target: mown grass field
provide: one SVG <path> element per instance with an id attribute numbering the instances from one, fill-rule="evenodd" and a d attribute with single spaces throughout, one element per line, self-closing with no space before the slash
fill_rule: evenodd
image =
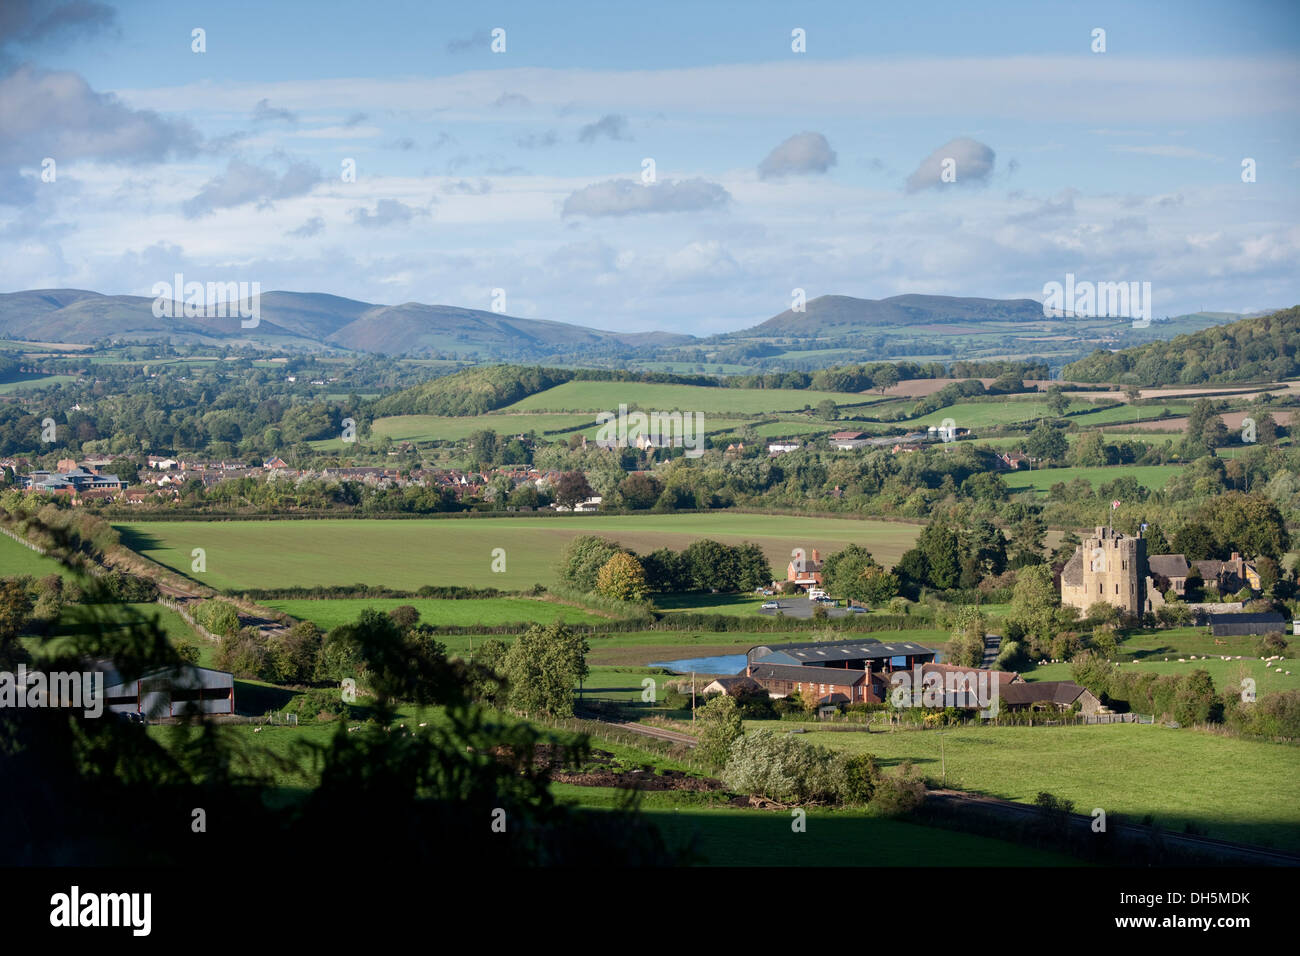
<path id="1" fill-rule="evenodd" d="M 527 397 L 509 406 L 508 411 L 586 411 L 617 410 L 619 405 L 637 406 L 643 410 L 702 412 L 707 420 L 713 414 L 779 412 L 814 407 L 827 398 L 839 404 L 861 404 L 878 400 L 880 396 L 867 393 L 830 392 L 794 389 L 745 389 L 647 383 L 577 381 L 566 383 Z"/>
<path id="2" fill-rule="evenodd" d="M 1177 440 L 1182 436 L 1167 432 L 1135 432 L 1091 428 L 1080 431 L 1063 433 L 1069 443 L 1073 444 L 1097 431 L 1101 431 L 1107 443 L 1120 443 L 1131 441 L 1152 444 L 1168 444 L 1172 441 Z M 1002 450 L 1024 446 L 1028 438 L 1026 434 L 988 437 L 976 437 L 968 440 L 976 444 Z"/>
<path id="3" fill-rule="evenodd" d="M 1075 802 L 1076 810 L 1086 814 L 1098 807 L 1138 822 L 1149 813 L 1158 825 L 1181 832 L 1188 822 L 1211 837 L 1300 850 L 1300 747 L 1237 738 L 1157 725 L 1118 724 L 1069 727 L 962 727 L 942 732 L 942 762 L 939 731 L 844 733 L 817 731 L 814 724 L 801 739 L 831 749 L 874 753 L 886 767 L 909 758 L 928 779 L 938 784 L 946 763 L 947 785 L 1029 804 L 1041 790 Z"/>
<path id="4" fill-rule="evenodd" d="M 1081 427 L 1086 426 L 1133 422 L 1141 420 L 1163 417 L 1162 412 L 1167 412 L 1171 415 L 1185 415 L 1190 412 L 1191 404 L 1184 402 L 1171 402 L 1161 405 L 1150 405 L 1134 406 L 1125 404 L 1102 409 L 1073 417 L 1069 420 L 1078 423 Z"/>
<path id="5" fill-rule="evenodd" d="M 780 438 L 838 431 L 840 426 L 835 422 L 820 422 L 808 419 L 797 418 L 795 419 L 784 419 L 773 422 L 768 422 L 754 427 L 755 433 L 764 439 Z"/>
<path id="6" fill-rule="evenodd" d="M 55 375 L 34 375 L 24 374 L 16 380 L 0 384 L 0 394 L 10 394 L 20 390 L 40 388 L 77 381 L 77 376 L 59 374 Z"/>
<path id="7" fill-rule="evenodd" d="M 389 437 L 396 442 L 462 441 L 477 431 L 489 429 L 504 437 L 533 432 L 543 441 L 566 441 L 573 435 L 585 436 L 589 441 L 597 438 L 602 426 L 595 420 L 595 413 L 560 413 L 536 412 L 523 414 L 495 414 L 462 417 L 423 415 L 394 416 L 377 419 L 372 423 L 373 438 Z M 716 434 L 734 431 L 748 424 L 750 420 L 745 418 L 712 416 L 706 413 L 702 428 L 705 434 Z M 344 451 L 351 447 L 338 438 L 311 441 L 312 447 L 319 451 Z M 780 427 L 774 434 L 795 433 Z M 804 430 L 825 430 L 814 427 L 804 424 Z"/>
<path id="8" fill-rule="evenodd" d="M 915 426 L 927 427 L 931 425 L 940 426 L 945 419 L 952 419 L 958 428 L 977 428 L 983 426 L 1002 425 L 1033 421 L 1050 414 L 1045 395 L 1035 395 L 1031 397 L 1004 396 L 999 401 L 967 402 L 954 404 L 934 412 L 899 423 L 902 427 Z M 1092 403 L 1075 400 L 1071 402 L 1068 411 L 1073 412 L 1089 411 L 1095 408 Z"/>
<path id="9" fill-rule="evenodd" d="M 579 515 L 549 518 L 175 522 L 117 523 L 124 544 L 170 568 L 217 589 L 233 589 L 370 584 L 413 590 L 425 585 L 490 586 L 513 591 L 557 583 L 557 559 L 566 541 L 580 534 L 599 534 L 643 554 L 664 546 L 680 550 L 699 538 L 709 537 L 735 545 L 750 539 L 761 546 L 773 564 L 773 574 L 783 574 L 793 548 L 818 549 L 827 554 L 855 542 L 867 548 L 880 562 L 892 566 L 916 538 L 920 527 L 904 523 L 727 513 L 626 516 Z M 207 573 L 191 575 L 192 549 L 205 548 Z M 506 550 L 506 572 L 492 573 L 493 549 Z"/>
<path id="10" fill-rule="evenodd" d="M 606 618 L 581 608 L 552 601 L 523 597 L 498 597 L 464 600 L 415 598 L 407 599 L 299 599 L 261 602 L 266 606 L 281 611 L 299 619 L 314 621 L 323 631 L 355 621 L 363 609 L 372 608 L 385 612 L 404 605 L 413 606 L 420 614 L 420 623 L 436 626 L 475 626 L 492 627 L 508 624 L 551 623 L 557 620 L 567 623 L 597 624 Z"/>
<path id="11" fill-rule="evenodd" d="M 1283 659 L 1281 668 L 1268 667 L 1256 656 L 1239 660 L 1222 661 L 1218 656 L 1207 660 L 1199 654 L 1195 660 L 1185 656 L 1180 663 L 1179 656 L 1171 655 L 1167 663 L 1163 657 L 1132 663 L 1133 658 L 1124 656 L 1122 650 L 1119 656 L 1119 670 L 1162 675 L 1179 675 L 1202 669 L 1209 673 L 1218 692 L 1239 684 L 1240 675 L 1255 678 L 1257 695 L 1289 690 L 1300 690 L 1300 661 Z M 1069 663 L 1039 665 L 1030 671 L 1022 672 L 1026 679 L 1039 680 L 1072 680 Z"/>
<path id="12" fill-rule="evenodd" d="M 427 415 L 404 415 L 376 419 L 371 426 L 375 437 L 388 437 L 396 441 L 450 441 L 463 440 L 474 432 L 489 429 L 502 435 L 536 432 L 539 436 L 546 432 L 574 428 L 594 422 L 593 416 L 588 414 L 518 414 L 514 415 L 489 415 L 460 417 Z"/>
<path id="13" fill-rule="evenodd" d="M 1122 477 L 1133 477 L 1141 485 L 1152 490 L 1159 490 L 1175 475 L 1184 469 L 1184 465 L 1117 465 L 1113 466 L 1053 468 L 1036 470 L 1021 470 L 1004 474 L 1003 478 L 1011 492 L 1031 491 L 1045 495 L 1054 483 L 1068 483 L 1079 478 L 1090 481 L 1095 491 L 1102 485 Z"/>
<path id="14" fill-rule="evenodd" d="M 73 576 L 72 572 L 55 559 L 42 555 L 19 543 L 6 535 L 0 535 L 0 577 L 31 575 L 39 578 L 54 574 L 66 577 Z"/>

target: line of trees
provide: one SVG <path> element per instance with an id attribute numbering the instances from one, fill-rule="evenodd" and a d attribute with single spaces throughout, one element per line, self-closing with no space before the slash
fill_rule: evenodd
<path id="1" fill-rule="evenodd" d="M 697 540 L 681 551 L 663 548 L 641 556 L 613 541 L 595 535 L 582 535 L 571 539 L 561 552 L 559 574 L 563 584 L 582 592 L 596 592 L 620 600 L 641 600 L 650 593 L 716 591 L 728 593 L 750 591 L 772 582 L 772 568 L 761 547 L 751 541 L 734 546 L 707 539 Z"/>

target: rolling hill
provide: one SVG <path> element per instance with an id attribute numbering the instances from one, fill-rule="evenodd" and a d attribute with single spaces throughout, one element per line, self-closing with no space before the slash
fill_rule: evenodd
<path id="1" fill-rule="evenodd" d="M 1030 299 L 1005 300 L 909 294 L 879 300 L 861 299 L 839 295 L 825 295 L 808 301 L 804 312 L 798 313 L 788 310 L 754 327 L 729 335 L 741 338 L 784 336 L 855 334 L 883 327 L 912 327 L 936 324 L 965 324 L 983 322 L 1044 322 L 1042 303 Z"/>
<path id="2" fill-rule="evenodd" d="M 1081 358 L 1097 347 L 1123 347 L 1227 323 L 1238 316 L 1220 313 L 1157 320 L 1148 328 L 1136 331 L 1124 320 L 1045 319 L 1041 304 L 1031 299 L 997 299 L 908 294 L 877 300 L 830 294 L 809 300 L 803 313 L 788 310 L 748 328 L 707 338 L 660 331 L 638 332 L 606 331 L 560 321 L 524 318 L 454 306 L 408 302 L 392 306 L 321 293 L 270 291 L 259 296 L 260 324 L 244 329 L 238 318 L 154 317 L 152 298 L 67 289 L 0 293 L 0 338 L 19 341 L 74 344 L 140 341 L 165 337 L 175 343 L 250 345 L 282 349 L 333 350 L 485 361 L 543 362 L 553 365 L 600 365 L 654 370 L 652 362 L 684 363 L 690 368 L 662 370 L 709 372 L 702 363 L 734 363 L 734 370 L 796 368 L 915 356 L 983 358 L 1037 356 L 1066 361 Z"/>
<path id="3" fill-rule="evenodd" d="M 390 354 L 444 353 L 465 358 L 537 357 L 602 349 L 636 349 L 694 341 L 690 336 L 656 332 L 624 333 L 598 330 L 562 322 L 519 318 L 487 311 L 410 302 L 398 305 L 375 304 L 326 294 L 273 291 L 259 296 L 260 322 L 255 328 L 242 328 L 239 318 L 156 318 L 151 297 L 101 294 L 92 291 L 59 289 L 0 293 L 0 337 L 12 340 L 86 344 L 104 340 L 133 341 L 165 337 L 178 342 L 223 342 L 312 349 L 328 348 Z"/>

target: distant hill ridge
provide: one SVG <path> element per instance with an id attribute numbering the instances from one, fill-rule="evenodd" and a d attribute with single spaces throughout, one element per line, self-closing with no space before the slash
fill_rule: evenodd
<path id="1" fill-rule="evenodd" d="M 941 323 L 963 323 L 989 321 L 1043 320 L 1043 304 L 1031 299 L 1011 299 L 1007 300 L 912 294 L 905 294 L 878 300 L 862 299 L 840 295 L 825 295 L 807 301 L 803 312 L 787 310 L 750 329 L 729 333 L 725 337 L 784 336 L 865 330 L 882 326 L 914 326 Z"/>
<path id="2" fill-rule="evenodd" d="M 612 332 L 554 320 L 529 319 L 462 307 L 408 302 L 396 305 L 376 304 L 323 293 L 272 291 L 259 296 L 260 322 L 255 328 L 242 328 L 239 317 L 189 318 L 155 317 L 151 297 L 102 294 L 87 290 L 51 289 L 0 293 L 0 337 L 16 340 L 86 344 L 107 340 L 125 342 L 166 337 L 173 341 L 317 350 L 330 348 L 395 355 L 437 354 L 475 361 L 579 361 L 582 357 L 629 356 L 656 349 L 753 339 L 812 339 L 868 334 L 885 327 L 917 328 L 924 335 L 927 326 L 969 326 L 978 333 L 982 323 L 1021 324 L 1044 319 L 1041 304 L 1031 299 L 997 299 L 908 294 L 875 300 L 828 294 L 807 301 L 804 311 L 787 310 L 747 329 L 706 338 L 667 332 Z"/>

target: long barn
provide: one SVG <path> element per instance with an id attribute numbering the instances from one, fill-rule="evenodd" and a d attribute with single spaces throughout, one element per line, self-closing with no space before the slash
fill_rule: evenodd
<path id="1" fill-rule="evenodd" d="M 104 692 L 108 709 L 116 713 L 139 713 L 151 719 L 181 716 L 188 713 L 234 714 L 234 679 L 231 673 L 189 665 L 173 669 L 156 670 L 139 677 L 124 677 L 113 664 L 103 664 L 105 687 Z"/>
<path id="2" fill-rule="evenodd" d="M 914 666 L 933 665 L 937 651 L 909 641 L 884 642 L 874 639 L 860 639 L 836 642 L 802 642 L 755 646 L 747 652 L 746 675 L 758 682 L 775 698 L 797 693 L 828 703 L 884 702 L 889 688 L 889 674 L 896 670 L 909 670 Z"/>
<path id="3" fill-rule="evenodd" d="M 880 673 L 888 673 L 898 669 L 910 669 L 915 665 L 935 662 L 938 651 L 909 641 L 892 641 L 887 643 L 874 639 L 858 639 L 838 642 L 803 642 L 756 646 L 747 651 L 747 670 L 757 664 L 811 667 L 829 667 Z"/>

